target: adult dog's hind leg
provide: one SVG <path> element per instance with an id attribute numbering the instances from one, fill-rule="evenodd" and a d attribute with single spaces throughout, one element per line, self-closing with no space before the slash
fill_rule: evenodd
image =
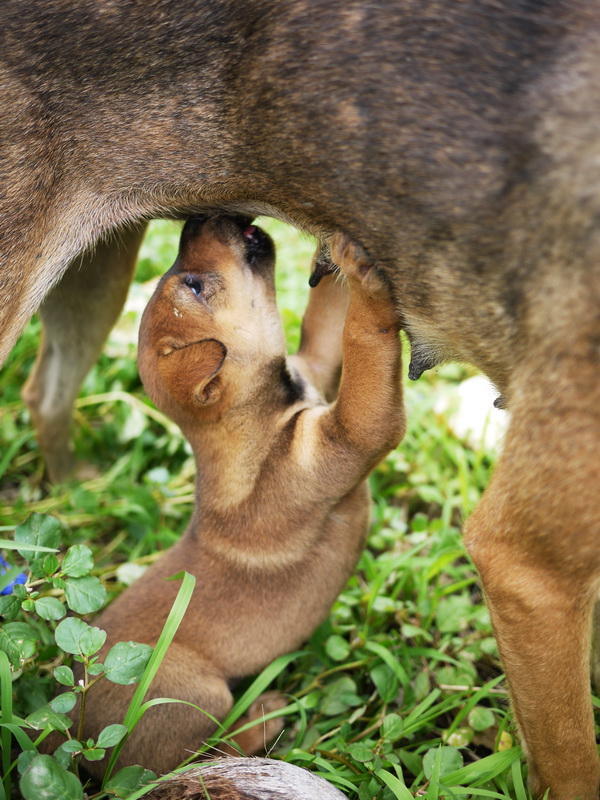
<path id="1" fill-rule="evenodd" d="M 133 273 L 137 254 L 146 225 L 139 225 L 132 228 L 117 230 L 88 253 L 73 261 L 59 283 L 47 296 L 39 310 L 43 325 L 43 337 L 36 363 L 23 390 L 23 398 L 30 409 L 50 478 L 54 481 L 60 481 L 69 475 L 75 464 L 70 447 L 70 427 L 73 404 L 84 376 L 98 357 L 107 336 L 122 310 Z"/>
<path id="2" fill-rule="evenodd" d="M 512 420 L 502 455 L 491 483 L 467 525 L 464 538 L 480 572 L 518 724 L 528 756 L 531 788 L 536 799 L 549 789 L 551 800 L 598 800 L 600 769 L 595 741 L 590 694 L 589 654 L 592 616 L 600 574 L 600 513 L 596 494 L 600 479 L 600 406 L 595 365 L 565 358 L 545 361 L 545 371 L 534 372 L 513 391 Z M 548 375 L 550 362 L 563 374 Z"/>

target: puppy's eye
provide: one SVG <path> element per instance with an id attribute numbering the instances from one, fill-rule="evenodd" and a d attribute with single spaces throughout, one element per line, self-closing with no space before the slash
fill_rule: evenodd
<path id="1" fill-rule="evenodd" d="M 200 296 L 203 290 L 203 283 L 198 278 L 191 276 L 187 276 L 184 280 L 185 285 L 189 287 L 195 296 Z"/>

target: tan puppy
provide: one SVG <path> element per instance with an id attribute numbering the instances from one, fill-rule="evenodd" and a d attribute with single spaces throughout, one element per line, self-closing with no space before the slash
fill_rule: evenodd
<path id="1" fill-rule="evenodd" d="M 388 293 L 361 250 L 336 233 L 331 254 L 348 278 L 350 298 L 338 277 L 326 276 L 312 292 L 303 327 L 299 355 L 286 360 L 284 336 L 275 301 L 273 244 L 268 236 L 245 220 L 222 216 L 205 219 L 192 218 L 184 227 L 179 257 L 159 285 L 145 313 L 140 334 L 139 367 L 146 389 L 156 404 L 179 424 L 192 445 L 197 462 L 196 507 L 191 523 L 181 540 L 97 620 L 112 642 L 129 639 L 155 644 L 179 586 L 161 580 L 184 569 L 196 575 L 197 585 L 184 620 L 151 689 L 151 694 L 187 700 L 222 720 L 232 705 L 231 681 L 258 672 L 274 658 L 298 647 L 323 619 L 353 569 L 364 544 L 369 514 L 369 494 L 365 478 L 378 461 L 400 441 L 404 430 L 399 371 L 399 321 Z M 152 708 L 123 750 L 122 763 L 142 763 L 162 773 L 175 767 L 210 736 L 215 727 L 208 717 L 183 705 L 171 704 Z M 132 689 L 105 683 L 90 695 L 85 736 L 93 735 L 122 716 Z M 238 741 L 247 752 L 256 752 L 264 744 L 262 725 Z M 341 329 L 348 306 L 343 342 L 343 366 L 338 401 L 328 406 L 323 398 L 336 386 L 341 358 Z"/>

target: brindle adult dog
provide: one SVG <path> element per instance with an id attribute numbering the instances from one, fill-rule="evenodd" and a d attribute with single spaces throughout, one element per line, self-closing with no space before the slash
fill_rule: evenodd
<path id="1" fill-rule="evenodd" d="M 491 484 L 466 528 L 466 541 L 481 574 L 529 763 L 534 794 L 550 789 L 553 800 L 597 800 L 600 774 L 590 705 L 588 656 L 592 613 L 600 570 L 600 511 L 595 493 L 600 477 L 600 15 L 597 0 L 484 0 L 458 3 L 451 0 L 216 0 L 4 0 L 0 8 L 1 62 L 0 327 L 4 358 L 26 320 L 46 297 L 46 357 L 27 392 L 43 431 L 51 428 L 58 390 L 71 362 L 87 359 L 85 339 L 103 338 L 92 321 L 99 307 L 108 319 L 114 312 L 110 283 L 125 284 L 142 218 L 214 208 L 284 217 L 324 238 L 339 228 L 364 247 L 388 281 L 415 349 L 414 374 L 441 359 L 456 358 L 476 364 L 493 379 L 513 415 L 506 445 Z M 94 256 L 77 257 L 101 236 L 108 237 Z M 68 286 L 83 283 L 83 295 Z"/>

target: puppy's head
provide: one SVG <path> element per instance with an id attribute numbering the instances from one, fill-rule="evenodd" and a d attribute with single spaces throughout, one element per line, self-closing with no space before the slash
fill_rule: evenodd
<path id="1" fill-rule="evenodd" d="M 138 361 L 141 378 L 149 395 L 158 407 L 180 424 L 190 417 L 216 418 L 224 408 L 240 402 L 253 389 L 265 364 L 285 354 L 284 334 L 275 301 L 274 272 L 274 247 L 270 237 L 246 218 L 225 216 L 193 217 L 184 226 L 177 261 L 161 280 L 142 318 Z"/>

